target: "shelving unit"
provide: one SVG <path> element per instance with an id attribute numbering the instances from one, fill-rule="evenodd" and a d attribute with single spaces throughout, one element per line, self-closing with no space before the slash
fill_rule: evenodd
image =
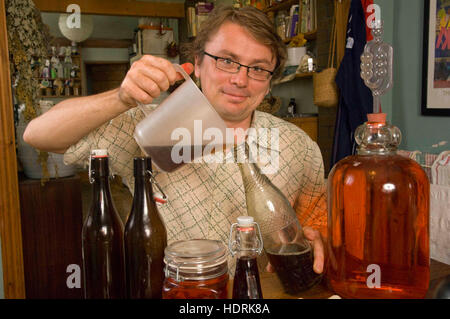
<path id="1" fill-rule="evenodd" d="M 276 12 L 282 10 L 288 10 L 291 6 L 299 3 L 299 0 L 285 0 L 285 1 L 278 3 L 275 4 L 269 7 L 264 9 L 263 12 L 267 13 L 270 12 Z"/>
<path id="2" fill-rule="evenodd" d="M 302 0 L 285 0 L 285 1 L 273 4 L 273 5 L 263 10 L 268 16 L 274 20 L 276 14 L 280 11 L 290 10 L 291 6 L 300 4 Z M 312 31 L 303 34 L 305 39 L 311 42 L 317 40 L 317 30 Z M 304 73 L 296 74 L 295 79 L 300 78 L 312 78 L 314 72 L 310 72 L 308 73 Z M 292 37 L 283 40 L 286 45 L 288 45 L 292 39 Z M 298 18 L 301 19 L 301 17 Z"/>
<path id="3" fill-rule="evenodd" d="M 74 87 L 70 87 L 70 94 L 66 94 L 63 90 L 63 94 L 55 93 L 54 81 L 58 79 L 58 78 L 54 79 L 49 78 L 48 81 L 52 82 L 52 94 L 42 94 L 43 88 L 39 93 L 39 97 L 44 98 L 66 98 L 70 97 L 81 96 L 83 91 L 82 70 L 82 59 L 80 54 L 71 55 L 72 62 L 74 65 L 78 65 L 79 69 L 78 70 L 78 77 L 72 77 L 69 79 L 77 83 L 78 90 L 78 94 L 74 94 Z M 40 76 L 36 78 L 41 82 L 44 78 Z M 63 82 L 67 80 L 63 78 L 59 78 Z M 46 57 L 50 60 L 51 56 Z"/>
<path id="4" fill-rule="evenodd" d="M 295 78 L 312 78 L 315 72 L 311 72 L 307 73 L 304 73 L 296 74 Z"/>

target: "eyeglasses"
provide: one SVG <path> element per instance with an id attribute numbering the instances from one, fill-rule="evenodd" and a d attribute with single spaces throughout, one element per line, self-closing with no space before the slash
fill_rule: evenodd
<path id="1" fill-rule="evenodd" d="M 274 73 L 273 71 L 269 71 L 259 67 L 253 67 L 241 64 L 240 63 L 227 58 L 219 57 L 208 53 L 203 51 L 204 54 L 216 60 L 216 68 L 223 71 L 231 73 L 238 73 L 241 67 L 247 67 L 247 76 L 255 80 L 264 81 L 270 78 Z"/>

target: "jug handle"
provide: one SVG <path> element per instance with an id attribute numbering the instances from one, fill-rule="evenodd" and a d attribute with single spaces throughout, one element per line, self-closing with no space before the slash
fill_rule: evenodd
<path id="1" fill-rule="evenodd" d="M 186 81 L 193 81 L 181 65 L 177 64 L 173 64 L 174 67 L 176 71 L 182 75 Z M 146 116 L 149 114 L 147 110 L 144 108 L 144 104 L 137 102 L 137 106 L 144 114 Z"/>
<path id="2" fill-rule="evenodd" d="M 190 80 L 192 81 L 190 77 L 181 65 L 177 64 L 173 64 L 174 67 L 176 71 L 182 75 L 186 81 Z"/>

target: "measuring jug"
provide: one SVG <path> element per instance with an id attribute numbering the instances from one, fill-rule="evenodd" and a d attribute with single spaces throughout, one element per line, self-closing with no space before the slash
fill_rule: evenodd
<path id="1" fill-rule="evenodd" d="M 152 162 L 159 168 L 167 172 L 172 172 L 184 164 L 201 157 L 223 149 L 226 145 L 226 124 L 190 77 L 179 64 L 174 64 L 175 69 L 184 77 L 185 81 L 152 112 L 145 117 L 136 127 L 134 137 L 140 147 L 146 155 L 152 158 Z"/>

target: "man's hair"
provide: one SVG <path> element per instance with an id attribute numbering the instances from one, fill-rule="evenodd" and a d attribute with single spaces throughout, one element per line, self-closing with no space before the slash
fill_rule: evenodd
<path id="1" fill-rule="evenodd" d="M 276 67 L 272 79 L 278 78 L 282 73 L 287 57 L 287 52 L 285 44 L 276 32 L 273 24 L 267 16 L 261 11 L 253 7 L 249 6 L 241 8 L 235 8 L 231 6 L 219 5 L 211 12 L 206 20 L 202 23 L 199 31 L 195 39 L 184 47 L 189 58 L 193 61 L 196 56 L 202 62 L 205 45 L 226 21 L 238 24 L 247 30 L 255 40 L 270 48 L 276 60 Z"/>

